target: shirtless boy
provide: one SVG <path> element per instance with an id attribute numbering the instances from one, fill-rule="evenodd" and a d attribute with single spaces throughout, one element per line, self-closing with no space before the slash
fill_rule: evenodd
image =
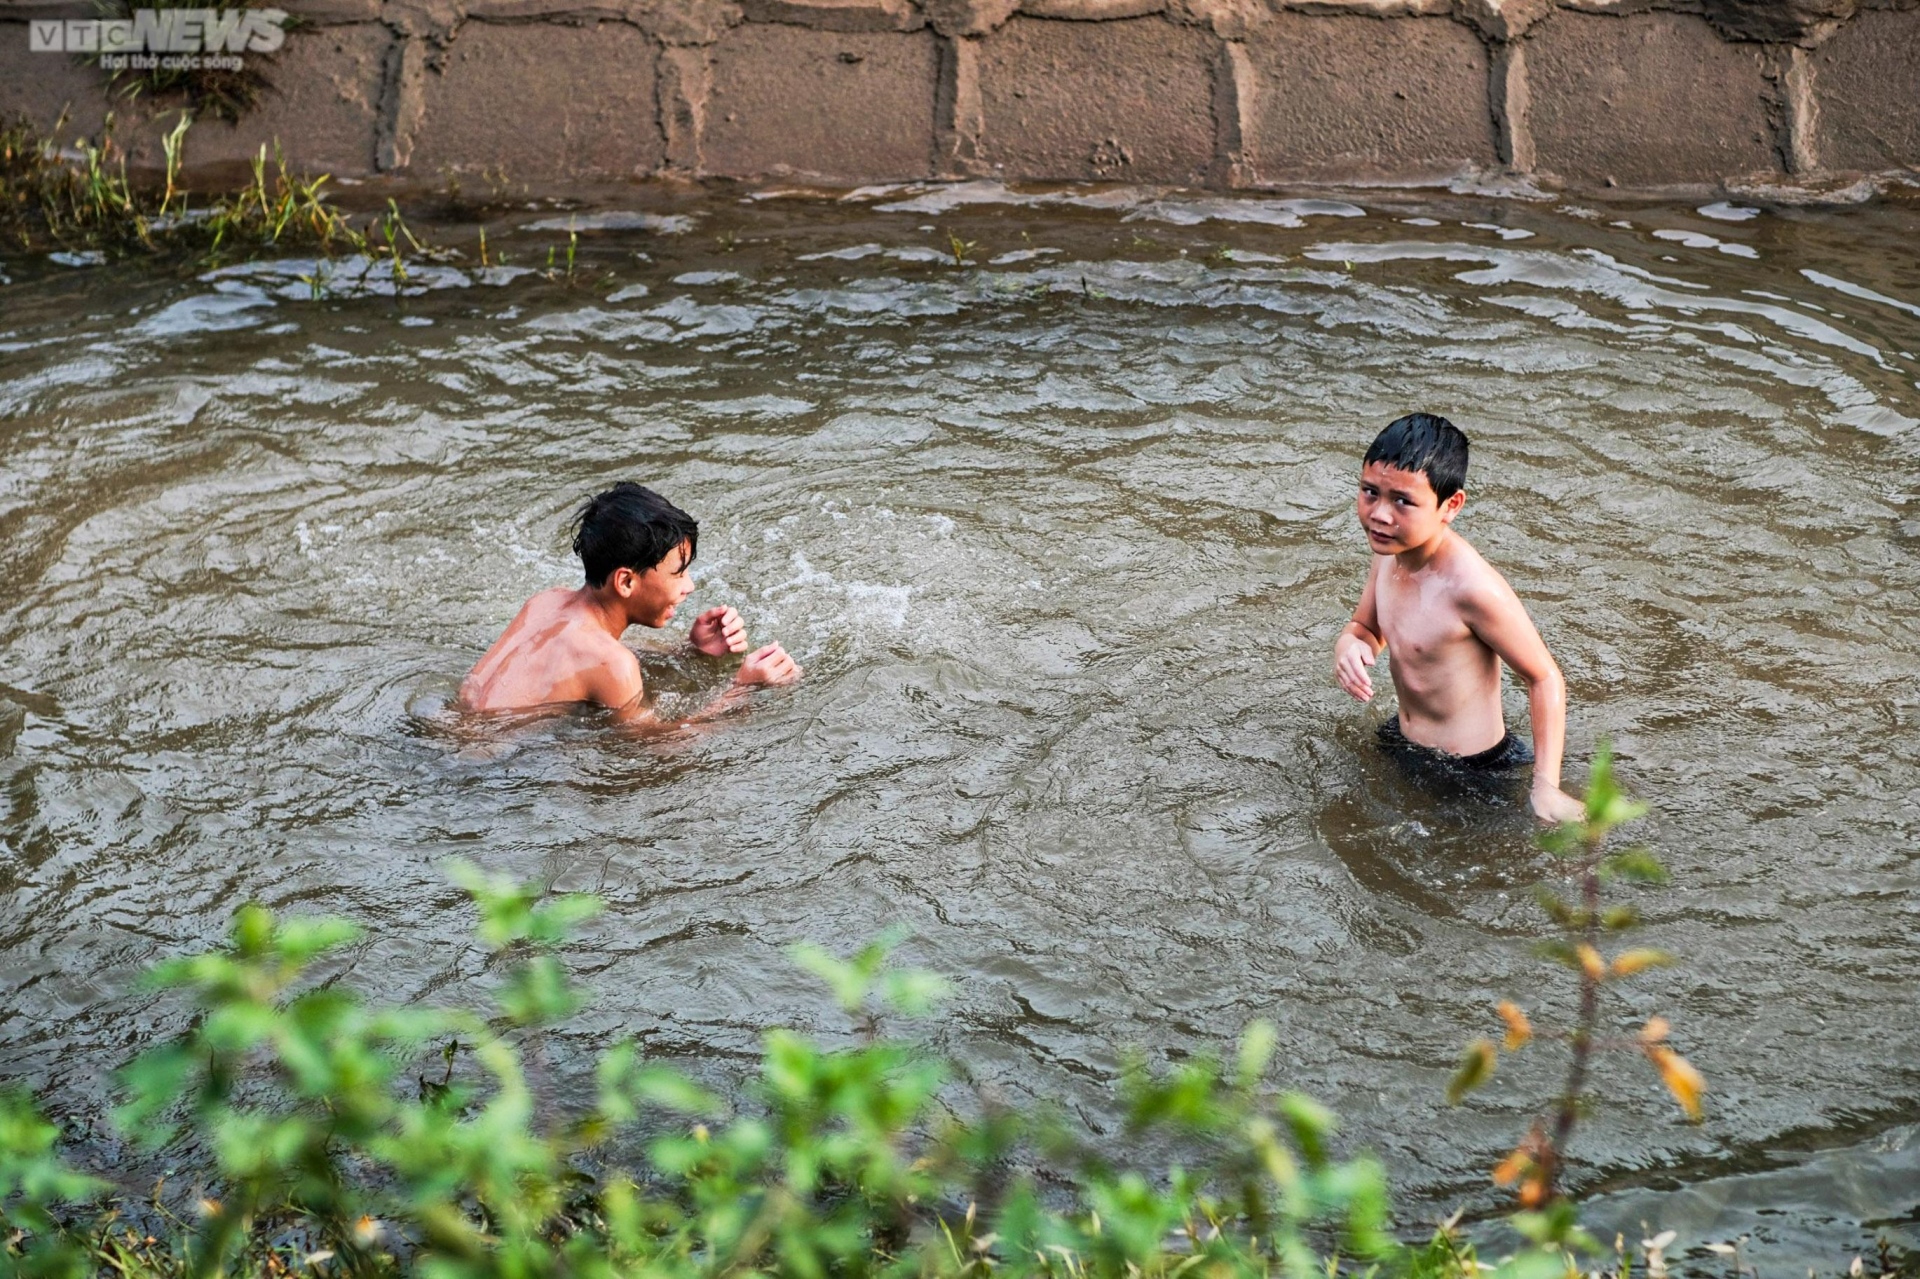
<path id="1" fill-rule="evenodd" d="M 1357 510 L 1375 557 L 1357 609 L 1335 643 L 1335 674 L 1339 685 L 1363 703 L 1375 692 L 1367 669 L 1386 648 L 1400 711 L 1380 731 L 1387 745 L 1424 748 L 1458 767 L 1502 772 L 1533 762 L 1530 806 L 1541 819 L 1556 822 L 1579 819 L 1584 807 L 1559 788 L 1565 725 L 1565 688 L 1562 675 L 1512 588 L 1451 525 L 1464 505 L 1469 442 L 1461 431 L 1442 417 L 1418 412 L 1393 421 L 1374 441 L 1363 460 Z M 1501 668 L 1503 661 L 1527 688 L 1535 749 L 1507 731 L 1501 704 Z"/>
<path id="2" fill-rule="evenodd" d="M 625 481 L 586 502 L 577 514 L 574 548 L 585 569 L 585 585 L 544 591 L 530 599 L 463 681 L 458 702 L 469 711 L 501 711 L 570 703 L 594 704 L 611 709 L 617 722 L 668 728 L 641 704 L 643 685 L 638 658 L 620 639 L 630 625 L 662 628 L 695 587 L 687 572 L 697 550 L 698 522 L 655 492 Z M 730 687 L 706 707 L 678 723 L 709 718 L 741 700 L 754 685 L 793 684 L 803 672 L 777 643 L 748 654 Z M 688 639 L 693 650 L 716 657 L 747 650 L 744 626 L 735 609 L 715 606 L 697 616 Z"/>

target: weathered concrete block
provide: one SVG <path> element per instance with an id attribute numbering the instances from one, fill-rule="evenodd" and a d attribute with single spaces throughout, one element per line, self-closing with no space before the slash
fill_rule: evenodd
<path id="1" fill-rule="evenodd" d="M 1010 179 L 1094 179 L 1185 184 L 1203 184 L 1213 159 L 1212 93 L 1218 42 L 1209 32 L 1153 17 L 1094 23 L 1017 17 L 981 44 L 980 69 L 984 159 L 995 173 Z"/>
<path id="2" fill-rule="evenodd" d="M 747 21 L 763 23 L 783 23 L 840 32 L 914 31 L 926 25 L 926 15 L 909 0 L 746 0 L 740 7 Z"/>
<path id="3" fill-rule="evenodd" d="M 296 31 L 265 70 L 272 86 L 236 125 L 203 111 L 187 135 L 184 161 L 191 169 L 236 168 L 278 139 L 291 169 L 300 173 L 362 174 L 372 168 L 374 124 L 381 81 L 381 60 L 391 38 L 383 26 L 367 24 Z M 135 170 L 159 169 L 165 161 L 159 138 L 176 122 L 183 100 L 142 96 L 130 99 L 109 89 L 106 75 L 61 53 L 29 53 L 25 25 L 0 24 L 0 118 L 20 113 L 49 130 L 65 109 L 69 123 L 60 140 L 97 136 L 109 111 L 115 116 L 113 136 Z"/>
<path id="4" fill-rule="evenodd" d="M 1553 10 L 1553 0 L 1460 0 L 1455 11 L 1493 41 L 1510 41 L 1519 39 Z"/>
<path id="5" fill-rule="evenodd" d="M 591 175 L 629 176 L 654 172 L 664 161 L 665 144 L 658 118 L 655 86 L 658 45 L 643 32 L 625 23 L 605 22 L 576 27 L 544 23 L 512 25 L 470 21 L 461 26 L 436 68 L 430 60 L 421 85 L 423 109 L 407 165 L 416 176 L 444 170 L 475 172 L 496 167 L 515 180 Z"/>
<path id="6" fill-rule="evenodd" d="M 1816 43 L 1853 15 L 1858 7 L 1857 0 L 1704 0 L 1703 13 L 1715 27 L 1732 39 L 1777 42 L 1794 41 Z"/>
<path id="7" fill-rule="evenodd" d="M 186 161 L 193 166 L 250 161 L 263 144 L 271 155 L 277 141 L 293 173 L 358 175 L 372 170 L 383 61 L 392 41 L 391 33 L 378 23 L 294 31 L 267 73 L 274 87 L 263 94 L 257 106 L 234 124 L 203 115 L 192 127 L 186 140 Z M 167 124 L 172 117 L 164 114 L 158 123 Z"/>
<path id="8" fill-rule="evenodd" d="M 1408 18 L 1388 21 L 1356 16 L 1316 16 L 1282 12 L 1248 39 L 1247 49 L 1256 74 L 1251 162 L 1259 180 L 1432 177 L 1454 172 L 1468 164 L 1491 166 L 1496 160 L 1486 48 L 1468 27 L 1445 18 Z"/>
<path id="9" fill-rule="evenodd" d="M 1920 11 L 1863 11 L 1814 54 L 1814 95 L 1818 104 L 1816 156 L 1830 169 L 1873 171 L 1903 166 L 1920 168 Z"/>
<path id="10" fill-rule="evenodd" d="M 42 129 L 50 129 L 65 110 L 69 118 L 68 138 L 76 133 L 89 136 L 97 134 L 108 108 L 105 74 L 94 68 L 80 65 L 66 53 L 29 51 L 29 29 L 25 21 L 0 23 L 0 120 L 24 115 Z"/>
<path id="11" fill-rule="evenodd" d="M 948 37 L 975 37 L 987 34 L 1001 27 L 1020 6 L 1020 0 L 919 0 L 935 30 Z"/>
<path id="12" fill-rule="evenodd" d="M 1528 39 L 1527 63 L 1532 110 L 1531 129 L 1540 169 L 1579 183 L 1642 186 L 1711 183 L 1722 177 L 1778 171 L 1768 120 L 1764 54 L 1758 45 L 1724 42 L 1702 18 L 1658 12 L 1619 17 L 1562 11 L 1541 25 Z"/>
<path id="13" fill-rule="evenodd" d="M 934 34 L 833 32 L 773 24 L 750 24 L 732 30 L 713 47 L 712 80 L 701 135 L 701 166 L 704 172 L 729 176 L 796 174 L 833 181 L 918 178 L 933 173 L 937 52 Z"/>

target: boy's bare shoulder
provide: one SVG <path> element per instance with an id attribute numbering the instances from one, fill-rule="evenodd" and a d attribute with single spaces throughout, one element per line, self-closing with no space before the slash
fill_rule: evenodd
<path id="1" fill-rule="evenodd" d="M 1503 574 L 1488 561 L 1462 536 L 1456 533 L 1451 542 L 1447 578 L 1452 588 L 1451 593 L 1457 605 L 1465 610 L 1486 612 L 1519 606 L 1518 597 Z"/>
<path id="2" fill-rule="evenodd" d="M 566 611 L 566 604 L 574 593 L 566 587 L 553 587 L 538 592 L 527 599 L 516 616 L 515 620 L 532 619 L 559 614 Z"/>

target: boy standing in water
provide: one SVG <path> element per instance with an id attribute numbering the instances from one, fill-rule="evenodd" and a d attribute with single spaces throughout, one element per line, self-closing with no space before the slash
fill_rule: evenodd
<path id="1" fill-rule="evenodd" d="M 1556 822 L 1579 819 L 1585 809 L 1559 787 L 1565 724 L 1565 686 L 1559 669 L 1511 587 L 1451 525 L 1464 504 L 1469 441 L 1445 418 L 1416 412 L 1393 421 L 1374 441 L 1364 458 L 1356 509 L 1375 556 L 1357 609 L 1335 643 L 1335 678 L 1357 701 L 1368 702 L 1374 691 L 1368 671 L 1383 648 L 1392 650 L 1391 674 L 1400 711 L 1379 730 L 1383 743 L 1436 755 L 1457 767 L 1502 772 L 1534 763 L 1530 805 L 1540 819 Z M 1510 666 L 1528 691 L 1535 750 L 1507 731 L 1501 704 L 1501 662 Z"/>
<path id="2" fill-rule="evenodd" d="M 578 513 L 573 547 L 585 567 L 585 585 L 547 590 L 531 598 L 463 681 L 458 701 L 468 711 L 501 711 L 569 703 L 590 703 L 611 709 L 618 722 L 665 727 L 641 703 L 643 686 L 638 658 L 620 639 L 629 626 L 663 627 L 694 588 L 687 572 L 697 550 L 698 522 L 656 493 L 632 482 L 622 482 L 586 502 Z M 753 685 L 793 684 L 803 672 L 779 645 L 769 644 L 748 655 L 730 687 L 712 703 L 683 722 L 709 718 L 741 700 Z M 691 626 L 691 648 L 713 657 L 742 652 L 748 647 L 743 625 L 735 609 L 717 606 L 702 613 Z"/>

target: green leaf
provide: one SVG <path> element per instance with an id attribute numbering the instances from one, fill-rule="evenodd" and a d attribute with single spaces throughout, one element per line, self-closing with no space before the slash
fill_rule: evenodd
<path id="1" fill-rule="evenodd" d="M 858 1014 L 864 1004 L 867 991 L 867 976 L 855 965 L 841 961 L 821 947 L 810 942 L 794 946 L 789 953 L 795 963 L 827 984 L 839 1004 L 850 1014 Z"/>
<path id="2" fill-rule="evenodd" d="M 1581 926 L 1584 921 L 1584 912 L 1573 907 L 1544 886 L 1540 886 L 1535 889 L 1536 899 L 1543 910 L 1556 924 L 1564 928 L 1576 928 Z"/>
<path id="3" fill-rule="evenodd" d="M 1636 926 L 1639 921 L 1639 914 L 1632 906 L 1620 905 L 1609 908 L 1602 913 L 1600 923 L 1603 928 L 1610 931 L 1622 931 Z"/>
<path id="4" fill-rule="evenodd" d="M 538 955 L 513 970 L 499 996 L 501 1011 L 516 1025 L 530 1027 L 556 1022 L 579 1010 L 583 1002 L 570 985 L 560 961 L 549 955 Z"/>
<path id="5" fill-rule="evenodd" d="M 1548 940 L 1536 944 L 1533 948 L 1535 954 L 1576 972 L 1583 972 L 1584 966 L 1577 948 L 1573 943 L 1562 940 Z"/>
<path id="6" fill-rule="evenodd" d="M 1664 883 L 1669 879 L 1668 872 L 1653 853 L 1645 846 L 1636 846 L 1604 858 L 1599 866 L 1600 875 L 1607 878 L 1616 878 L 1645 883 Z"/>
<path id="7" fill-rule="evenodd" d="M 128 1100 L 116 1110 L 114 1120 L 119 1131 L 141 1144 L 158 1147 L 171 1136 L 171 1129 L 155 1121 L 180 1101 L 189 1081 L 196 1073 L 202 1059 L 189 1042 L 173 1042 L 143 1053 L 119 1073 L 119 1080 L 128 1093 Z"/>
<path id="8" fill-rule="evenodd" d="M 243 958 L 261 957 L 268 953 L 272 945 L 274 930 L 273 916 L 264 907 L 249 903 L 236 912 L 231 931 L 232 946 L 235 952 Z"/>
<path id="9" fill-rule="evenodd" d="M 1534 1248 L 1526 1250 L 1501 1262 L 1492 1272 L 1493 1279 L 1567 1279 L 1570 1268 L 1566 1255 L 1557 1249 Z M 1514 1214 L 1512 1221 L 1529 1214 Z"/>
<path id="10" fill-rule="evenodd" d="M 1278 1108 L 1303 1159 L 1310 1168 L 1318 1168 L 1326 1162 L 1326 1144 L 1337 1128 L 1337 1121 L 1332 1111 L 1302 1093 L 1288 1092 L 1279 1099 Z"/>
<path id="11" fill-rule="evenodd" d="M 629 1086 L 635 1096 L 653 1105 L 682 1114 L 701 1116 L 715 1116 L 724 1112 L 725 1107 L 719 1098 L 676 1072 L 662 1066 L 651 1066 L 635 1071 Z"/>
<path id="12" fill-rule="evenodd" d="M 79 1203 L 93 1198 L 108 1188 L 107 1184 L 68 1167 L 54 1152 L 59 1130 L 43 1118 L 26 1092 L 8 1087 L 0 1090 L 0 1224 L 7 1224 L 8 1212 L 38 1218 L 40 1209 L 63 1203 Z M 0 1239 L 0 1261 L 8 1256 L 8 1244 Z M 29 1214 L 19 1214 L 22 1205 L 36 1211 Z"/>
<path id="13" fill-rule="evenodd" d="M 1557 858 L 1567 858 L 1575 855 L 1583 850 L 1582 827 L 1574 823 L 1563 823 L 1539 832 L 1536 841 L 1541 848 Z"/>
<path id="14" fill-rule="evenodd" d="M 1550 1257 L 1557 1261 L 1563 1275 L 1573 1267 L 1565 1252 L 1570 1249 L 1598 1254 L 1601 1250 L 1594 1238 L 1580 1227 L 1576 1208 L 1571 1201 L 1560 1198 L 1541 1210 L 1516 1212 L 1509 1217 L 1509 1221 L 1516 1231 L 1536 1245 L 1540 1250 L 1530 1255 Z M 1503 1265 L 1498 1272 L 1502 1279 L 1508 1274 L 1507 1267 Z M 1523 1270 L 1516 1273 L 1524 1276 L 1535 1271 Z M 1530 1254 L 1523 1253 L 1517 1260 L 1522 1260 Z"/>
<path id="15" fill-rule="evenodd" d="M 481 918 L 479 934 L 483 941 L 494 949 L 500 949 L 525 936 L 536 892 L 515 883 L 509 876 L 490 874 L 462 859 L 452 859 L 446 865 L 447 874 L 454 883 L 466 890 L 478 908 Z"/>
<path id="16" fill-rule="evenodd" d="M 297 917 L 281 921 L 278 926 L 274 946 L 280 958 L 296 965 L 302 965 L 321 954 L 358 939 L 363 930 L 346 920 L 330 917 Z"/>
<path id="17" fill-rule="evenodd" d="M 1614 775 L 1612 746 L 1610 740 L 1602 739 L 1598 745 L 1590 775 L 1588 792 L 1585 798 L 1587 834 L 1591 837 L 1602 837 L 1615 827 L 1643 816 L 1647 810 L 1645 805 L 1629 800 L 1619 791 Z"/>
<path id="18" fill-rule="evenodd" d="M 927 1015 L 934 1011 L 950 989 L 949 983 L 936 974 L 922 970 L 907 969 L 888 972 L 882 975 L 880 984 L 881 996 L 886 1004 L 903 1015 L 919 1017 Z"/>
<path id="19" fill-rule="evenodd" d="M 541 945 L 553 945 L 569 940 L 578 925 L 599 915 L 604 910 L 604 902 L 589 894 L 566 894 L 549 899 L 530 912 L 526 929 L 527 939 Z"/>
<path id="20" fill-rule="evenodd" d="M 1490 1040 L 1480 1039 L 1470 1044 L 1448 1086 L 1446 1094 L 1449 1105 L 1457 1105 L 1470 1093 L 1487 1083 L 1493 1076 L 1497 1063 L 1497 1049 Z"/>
<path id="21" fill-rule="evenodd" d="M 1278 1041 L 1277 1031 L 1272 1023 L 1265 1020 L 1254 1020 L 1244 1029 L 1237 1052 L 1235 1075 L 1238 1086 L 1243 1089 L 1251 1089 L 1258 1085 L 1270 1063 Z"/>

